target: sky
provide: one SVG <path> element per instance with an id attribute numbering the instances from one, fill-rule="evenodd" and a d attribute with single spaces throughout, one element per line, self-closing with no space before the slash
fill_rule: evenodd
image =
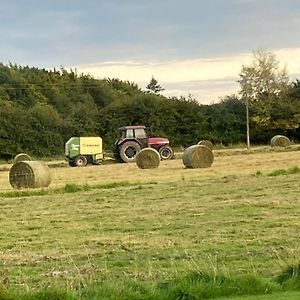
<path id="1" fill-rule="evenodd" d="M 0 0 L 1 7 L 0 30 L 0 62 L 31 66 L 49 69 L 62 67 L 75 70 L 79 73 L 89 74 L 96 78 L 117 78 L 137 83 L 141 89 L 145 88 L 153 76 L 164 89 L 163 94 L 169 97 L 191 96 L 201 103 L 215 103 L 224 97 L 239 92 L 239 86 L 237 82 L 242 65 L 252 64 L 254 50 L 263 49 L 275 53 L 282 66 L 286 66 L 290 79 L 300 78 L 300 0 L 118 0 Z"/>

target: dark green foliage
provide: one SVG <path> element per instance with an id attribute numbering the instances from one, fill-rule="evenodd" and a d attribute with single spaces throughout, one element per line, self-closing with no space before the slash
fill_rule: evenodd
<path id="1" fill-rule="evenodd" d="M 196 143 L 203 133 L 204 129 L 203 125 L 205 120 L 205 116 L 201 106 L 197 103 L 188 101 L 184 99 L 168 99 L 162 96 L 151 94 L 140 94 L 128 99 L 126 103 L 119 102 L 115 102 L 101 110 L 99 131 L 101 136 L 112 146 L 119 134 L 118 128 L 125 125 L 144 124 L 147 128 L 148 134 L 152 136 L 167 136 L 171 141 L 172 145 L 180 145 L 187 146 Z"/>
<path id="2" fill-rule="evenodd" d="M 245 106 L 243 102 L 239 100 L 236 96 L 226 96 L 220 103 L 207 106 L 206 109 L 206 114 L 205 131 L 207 132 L 205 137 L 215 143 L 221 143 L 226 145 L 240 142 L 246 140 L 246 134 L 245 130 L 246 126 L 246 115 Z"/>
<path id="3" fill-rule="evenodd" d="M 209 105 L 201 105 L 190 97 L 167 98 L 155 92 L 151 93 L 143 91 L 134 83 L 117 79 L 95 79 L 90 76 L 63 69 L 50 71 L 27 66 L 9 65 L 0 64 L 0 158 L 8 159 L 20 152 L 25 152 L 36 157 L 62 155 L 64 151 L 64 144 L 71 136 L 95 136 L 99 135 L 104 139 L 104 149 L 112 149 L 114 142 L 119 136 L 118 128 L 125 125 L 136 125 L 141 124 L 146 125 L 150 135 L 168 137 L 173 146 L 182 146 L 186 147 L 197 143 L 201 140 L 208 139 L 215 143 L 229 144 L 245 142 L 245 104 L 235 96 L 227 96 L 220 103 Z M 276 134 L 279 128 L 281 133 L 295 140 L 300 138 L 299 122 L 300 114 L 299 80 L 296 81 L 280 100 L 276 99 L 268 112 L 268 126 L 261 122 L 251 121 L 252 142 L 257 143 L 268 143 L 269 139 Z M 252 115 L 262 115 L 252 107 Z"/>

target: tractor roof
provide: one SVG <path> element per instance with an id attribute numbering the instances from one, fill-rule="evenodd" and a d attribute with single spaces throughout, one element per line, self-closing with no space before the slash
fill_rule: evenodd
<path id="1" fill-rule="evenodd" d="M 127 126 L 121 127 L 118 129 L 122 130 L 135 129 L 145 129 L 145 126 L 141 125 L 131 125 L 133 126 Z"/>

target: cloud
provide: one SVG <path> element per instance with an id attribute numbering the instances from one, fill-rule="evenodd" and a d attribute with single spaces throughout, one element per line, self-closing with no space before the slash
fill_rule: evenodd
<path id="1" fill-rule="evenodd" d="M 236 93 L 239 87 L 237 82 L 237 78 L 228 78 L 226 79 L 208 80 L 192 81 L 169 83 L 164 84 L 165 92 L 164 90 L 163 94 L 168 97 L 177 96 L 183 95 L 182 96 L 186 97 L 190 95 L 195 98 L 196 98 L 199 103 L 206 104 L 218 102 L 222 98 L 227 95 L 231 95 Z"/>
<path id="2" fill-rule="evenodd" d="M 232 76 L 232 74 L 237 75 L 243 63 L 246 63 L 249 59 L 249 55 L 242 54 L 237 56 L 219 57 L 208 59 L 199 59 L 164 61 L 165 62 L 151 61 L 147 62 L 137 61 L 114 61 L 95 64 L 74 66 L 78 71 L 91 74 L 100 78 L 106 77 L 113 78 L 117 78 L 125 80 L 142 82 L 146 82 L 150 80 L 152 75 L 153 76 L 163 83 L 174 82 L 182 82 L 189 81 L 210 80 L 221 79 Z"/>
<path id="3" fill-rule="evenodd" d="M 291 77 L 295 78 L 300 76 L 300 48 L 288 48 L 284 49 L 280 49 L 274 52 L 276 55 L 282 66 L 286 66 L 287 68 L 288 73 Z"/>
<path id="4" fill-rule="evenodd" d="M 126 61 L 147 61 L 157 59 L 171 65 L 176 60 L 188 65 L 187 58 L 193 64 L 194 62 L 202 67 L 204 63 L 199 63 L 196 57 L 206 57 L 231 55 L 263 47 L 279 48 L 284 47 L 300 47 L 298 37 L 300 1 L 291 0 L 217 0 L 213 1 L 195 0 L 136 1 L 132 0 L 124 0 L 100 1 L 88 0 L 84 1 L 76 0 L 71 1 L 63 0 L 41 1 L 31 0 L 23 1 L 11 0 L 2 2 L 3 15 L 0 20 L 1 51 L 0 56 L 0 61 L 10 61 L 22 64 L 27 64 L 43 67 L 77 65 L 99 62 L 112 61 L 121 62 Z"/>
<path id="5" fill-rule="evenodd" d="M 110 61 L 98 64 L 82 65 L 73 66 L 72 69 L 77 69 L 79 73 L 87 73 L 97 78 L 116 78 L 131 81 L 136 83 L 143 89 L 153 76 L 158 80 L 159 84 L 165 88 L 164 95 L 169 96 L 186 96 L 190 94 L 197 98 L 199 102 L 204 103 L 216 102 L 220 98 L 238 92 L 239 87 L 237 82 L 242 65 L 246 65 L 252 63 L 252 53 L 243 53 L 238 55 L 218 57 L 207 59 L 199 59 L 163 61 Z M 300 48 L 288 48 L 271 51 L 275 53 L 282 66 L 286 65 L 289 73 L 292 79 L 300 76 Z"/>
<path id="6" fill-rule="evenodd" d="M 145 88 L 153 75 L 165 89 L 162 93 L 166 96 L 187 96 L 190 94 L 197 98 L 200 103 L 209 103 L 213 101 L 217 101 L 220 97 L 236 92 L 238 88 L 237 80 L 241 65 L 249 60 L 249 55 L 240 55 L 233 57 L 219 57 L 211 59 L 199 59 L 175 61 L 163 62 L 139 62 L 131 61 L 107 62 L 95 65 L 79 66 L 75 66 L 79 72 L 88 73 L 98 78 L 117 78 L 136 82 L 141 88 Z"/>

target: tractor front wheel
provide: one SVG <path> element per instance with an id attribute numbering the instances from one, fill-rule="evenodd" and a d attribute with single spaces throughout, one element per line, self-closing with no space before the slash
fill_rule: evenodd
<path id="1" fill-rule="evenodd" d="M 74 161 L 75 165 L 79 167 L 81 167 L 86 166 L 88 162 L 86 157 L 84 156 L 77 156 Z"/>
<path id="2" fill-rule="evenodd" d="M 174 154 L 172 148 L 169 146 L 163 146 L 159 149 L 159 153 L 162 160 L 168 160 L 172 159 Z"/>
<path id="3" fill-rule="evenodd" d="M 128 141 L 121 145 L 120 148 L 119 155 L 121 160 L 126 163 L 130 162 L 134 162 L 136 158 L 137 153 L 141 150 L 141 147 L 137 142 L 133 141 Z"/>

